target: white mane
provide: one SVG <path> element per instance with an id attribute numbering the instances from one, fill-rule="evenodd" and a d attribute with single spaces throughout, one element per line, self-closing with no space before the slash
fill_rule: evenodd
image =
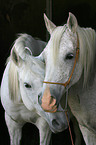
<path id="1" fill-rule="evenodd" d="M 9 95 L 11 100 L 16 103 L 21 103 L 22 101 L 19 91 L 19 85 L 18 74 L 16 66 L 13 62 L 10 62 L 9 74 L 7 75 L 9 75 L 8 80 L 9 84 L 8 82 L 9 86 L 9 94 L 11 95 Z"/>
<path id="2" fill-rule="evenodd" d="M 60 43 L 61 38 L 63 34 L 66 30 L 67 26 L 66 28 L 66 24 L 64 28 L 64 26 L 60 26 L 55 29 L 53 34 L 52 35 L 50 41 L 51 39 L 50 46 L 51 49 L 50 50 L 50 55 L 52 59 L 52 63 L 55 64 L 56 62 L 58 51 Z"/>
<path id="3" fill-rule="evenodd" d="M 78 26 L 77 31 L 79 38 L 80 55 L 80 60 L 84 70 L 84 86 L 86 86 L 88 81 L 90 78 L 90 76 L 93 70 L 95 61 L 96 49 L 96 32 L 91 28 L 83 28 L 79 27 Z"/>
<path id="4" fill-rule="evenodd" d="M 94 66 L 94 62 L 96 51 L 96 32 L 91 28 L 82 28 L 78 26 L 77 28 L 77 32 L 79 39 L 80 56 L 80 60 L 83 67 L 84 73 L 84 85 L 85 87 L 89 79 Z M 55 64 L 58 53 L 58 50 L 60 46 L 60 43 L 63 33 L 65 33 L 67 29 L 70 29 L 66 26 L 68 25 L 63 25 L 65 26 L 57 27 L 54 31 L 54 32 L 51 37 L 50 42 L 51 40 L 50 46 L 51 50 L 50 48 L 50 55 L 52 60 L 51 64 L 53 62 Z"/>

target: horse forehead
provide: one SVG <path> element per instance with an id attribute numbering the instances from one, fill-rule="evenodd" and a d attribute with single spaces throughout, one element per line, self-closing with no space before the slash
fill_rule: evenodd
<path id="1" fill-rule="evenodd" d="M 75 34 L 71 33 L 68 31 L 67 31 L 64 33 L 63 34 L 60 41 L 60 47 L 63 48 L 61 47 L 70 48 L 70 49 L 76 47 L 77 43 L 77 41 L 76 32 Z"/>
<path id="2" fill-rule="evenodd" d="M 26 72 L 33 73 L 31 72 L 36 72 L 40 73 L 40 70 L 44 71 L 43 70 L 43 65 L 40 63 L 36 62 L 33 60 L 28 60 L 30 61 L 27 60 L 24 64 L 23 68 L 22 68 L 21 68 L 23 72 L 23 69 L 28 71 Z"/>
<path id="3" fill-rule="evenodd" d="M 20 69 L 19 74 L 20 78 L 24 81 L 30 81 L 28 82 L 33 81 L 40 79 L 39 80 L 43 78 L 44 76 L 43 77 L 43 72 L 44 70 L 40 67 L 38 66 L 40 65 L 36 65 L 34 62 L 34 64 L 27 63 L 23 65 Z"/>

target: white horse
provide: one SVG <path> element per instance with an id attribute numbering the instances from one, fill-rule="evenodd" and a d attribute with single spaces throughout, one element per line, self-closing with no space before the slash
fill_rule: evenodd
<path id="1" fill-rule="evenodd" d="M 33 52 L 35 52 L 34 56 L 35 54 L 36 56 L 35 48 L 38 51 L 42 50 L 46 44 L 46 43 L 39 40 L 36 40 L 30 36 L 26 34 L 23 34 L 16 40 L 11 51 L 11 54 L 7 62 L 7 65 L 4 72 L 1 85 L 1 101 L 5 111 L 5 119 L 8 129 L 10 136 L 11 145 L 20 145 L 21 133 L 23 125 L 27 122 L 29 122 L 35 124 L 39 130 L 40 136 L 40 145 L 49 145 L 50 141 L 51 133 L 51 131 L 56 132 L 60 132 L 64 130 L 64 129 L 68 127 L 67 123 L 65 119 L 65 115 L 61 112 L 62 113 L 50 113 L 44 112 L 44 111 L 38 103 L 38 95 L 41 91 L 43 83 L 44 77 L 45 64 L 37 58 L 32 56 Z M 62 119 L 59 118 L 62 117 Z"/>
<path id="2" fill-rule="evenodd" d="M 44 99 L 49 97 L 48 96 L 44 95 L 43 94 L 47 86 L 48 81 L 50 85 L 50 92 L 56 101 L 55 101 L 58 106 L 61 103 L 61 99 L 67 89 L 67 94 L 69 90 L 68 101 L 68 103 L 73 114 L 76 118 L 79 124 L 80 129 L 84 138 L 86 145 L 96 145 L 96 63 L 95 65 L 96 57 L 96 31 L 91 28 L 83 28 L 79 26 L 78 25 L 76 17 L 71 13 L 69 13 L 69 16 L 66 24 L 63 26 L 56 27 L 55 23 L 54 25 L 45 15 L 45 21 L 47 29 L 51 35 L 51 37 L 46 47 L 40 56 L 42 60 L 44 59 L 46 63 L 46 69 L 44 82 L 45 81 L 47 82 L 43 84 L 43 90 L 41 96 L 42 105 L 43 109 L 51 112 L 52 108 L 55 104 L 53 102 L 53 106 L 49 104 Z M 50 98 L 48 101 L 50 101 L 51 97 Z"/>

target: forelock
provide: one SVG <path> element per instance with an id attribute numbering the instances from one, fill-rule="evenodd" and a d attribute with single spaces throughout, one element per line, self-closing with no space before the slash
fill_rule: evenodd
<path id="1" fill-rule="evenodd" d="M 58 52 L 60 45 L 60 41 L 62 36 L 65 31 L 66 31 L 67 27 L 65 24 L 64 26 L 60 26 L 56 28 L 52 34 L 52 35 L 50 39 L 50 54 L 52 61 L 52 62 L 55 66 L 56 63 Z"/>

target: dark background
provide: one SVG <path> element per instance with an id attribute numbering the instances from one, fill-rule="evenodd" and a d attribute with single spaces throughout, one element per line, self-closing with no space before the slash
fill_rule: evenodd
<path id="1" fill-rule="evenodd" d="M 5 67 L 5 63 L 8 56 L 9 56 L 12 44 L 16 38 L 17 33 L 27 33 L 35 37 L 37 37 L 45 41 L 46 41 L 46 30 L 43 18 L 43 13 L 46 13 L 46 1 L 44 0 L 0 0 L 0 80 L 1 82 L 2 75 Z M 95 29 L 96 31 L 96 0 L 53 0 L 52 3 L 52 21 L 57 25 L 61 25 L 65 23 L 66 23 L 68 17 L 68 13 L 71 12 L 75 15 L 78 21 L 78 24 L 83 27 L 91 27 Z M 23 145 L 38 145 L 39 143 L 39 134 L 37 128 L 31 124 L 26 124 L 23 128 L 23 135 L 21 143 Z M 0 145 L 9 145 L 9 137 L 6 125 L 4 119 L 4 111 L 1 104 L 0 105 Z M 69 133 L 67 128 L 67 130 L 61 133 L 55 134 L 52 135 L 52 144 L 55 145 L 71 145 Z M 72 124 L 71 122 L 71 126 L 72 128 Z M 82 141 L 82 145 L 84 144 Z M 74 136 L 74 131 L 73 134 Z"/>

